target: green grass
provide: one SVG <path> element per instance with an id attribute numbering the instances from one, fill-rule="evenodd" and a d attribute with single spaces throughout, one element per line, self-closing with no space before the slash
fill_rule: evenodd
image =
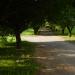
<path id="1" fill-rule="evenodd" d="M 23 47 L 19 50 L 16 50 L 16 45 L 15 41 L 16 41 L 15 37 L 10 35 L 11 36 L 7 36 L 1 37 L 0 35 L 0 74 L 3 75 L 35 75 L 39 67 L 39 66 L 36 61 L 32 58 L 30 57 L 32 57 L 35 50 L 35 45 L 36 44 L 25 41 L 22 41 L 21 43 L 21 47 Z M 28 29 L 24 31 L 21 33 L 21 37 L 23 35 L 33 35 L 34 34 L 33 29 Z"/>
<path id="2" fill-rule="evenodd" d="M 11 37 L 7 37 L 7 40 L 3 38 L 2 37 L 2 42 L 0 39 L 0 74 L 3 75 L 35 75 L 37 71 L 39 66 L 33 58 L 28 58 L 31 57 L 32 57 L 35 50 L 35 45 L 32 43 L 24 41 L 23 40 L 21 44 L 22 48 L 20 50 L 16 50 L 15 37 L 14 39 L 14 36 L 12 42 L 10 41 L 12 38 Z"/>
<path id="3" fill-rule="evenodd" d="M 66 36 L 62 36 L 65 40 L 65 41 L 69 42 L 73 44 L 75 44 L 75 35 L 70 36 L 72 37 Z"/>
<path id="4" fill-rule="evenodd" d="M 34 32 L 32 28 L 30 28 L 26 30 L 21 33 L 21 35 L 34 35 Z"/>
<path id="5" fill-rule="evenodd" d="M 56 32 L 54 32 L 58 35 L 62 35 L 65 36 L 69 35 L 69 32 L 67 28 L 65 28 L 65 30 L 64 34 L 62 34 L 61 29 L 61 28 L 57 26 L 56 28 L 59 30 Z M 75 34 L 75 28 L 73 28 L 72 33 L 73 37 Z"/>
<path id="6" fill-rule="evenodd" d="M 68 29 L 65 29 L 65 33 L 62 35 L 61 31 L 57 31 L 55 34 L 59 36 L 59 35 L 63 37 L 65 40 L 66 41 L 72 43 L 74 43 L 75 45 L 75 27 L 72 31 L 72 36 L 70 38 L 69 35 Z M 60 30 L 60 29 L 59 28 L 59 30 Z"/>

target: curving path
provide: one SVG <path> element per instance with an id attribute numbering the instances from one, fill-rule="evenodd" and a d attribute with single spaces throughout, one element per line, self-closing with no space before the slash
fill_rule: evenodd
<path id="1" fill-rule="evenodd" d="M 37 61 L 40 65 L 40 68 L 37 74 L 38 75 L 75 75 L 75 45 L 72 44 L 64 41 L 64 39 L 60 36 L 50 35 L 51 33 L 47 35 L 45 34 L 46 35 L 31 36 L 24 36 L 20 37 L 23 39 L 21 40 L 24 40 L 36 43 L 37 44 L 36 49 L 34 56 L 35 56 Z"/>

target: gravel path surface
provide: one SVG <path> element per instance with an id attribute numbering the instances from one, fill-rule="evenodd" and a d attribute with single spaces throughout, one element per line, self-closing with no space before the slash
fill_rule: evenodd
<path id="1" fill-rule="evenodd" d="M 37 43 L 36 50 L 34 56 L 35 56 L 38 63 L 40 63 L 40 65 L 41 65 L 37 75 L 75 75 L 75 45 L 72 44 L 64 41 L 64 40 L 61 36 L 47 35 L 41 35 L 37 36 L 25 36 L 27 37 L 23 36 L 22 35 L 22 40 L 24 40 L 32 42 Z"/>

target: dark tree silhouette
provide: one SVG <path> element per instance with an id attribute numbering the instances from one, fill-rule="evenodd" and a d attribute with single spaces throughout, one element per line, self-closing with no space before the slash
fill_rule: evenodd
<path id="1" fill-rule="evenodd" d="M 0 30 L 4 31 L 2 32 L 7 32 L 7 34 L 14 34 L 16 37 L 17 48 L 20 48 L 20 41 L 21 43 L 20 33 L 27 28 L 28 28 L 30 23 L 35 24 L 31 26 L 34 28 L 35 32 L 35 34 L 36 34 L 39 28 L 38 29 L 40 23 L 42 23 L 41 19 L 42 20 L 45 21 L 43 20 L 48 19 L 50 21 L 55 21 L 56 18 L 59 14 L 60 16 L 60 11 L 64 9 L 66 6 L 66 5 L 70 5 L 71 4 L 71 0 L 1 0 L 0 3 L 0 28 L 1 26 Z M 36 19 L 37 21 L 39 23 L 36 23 Z"/>

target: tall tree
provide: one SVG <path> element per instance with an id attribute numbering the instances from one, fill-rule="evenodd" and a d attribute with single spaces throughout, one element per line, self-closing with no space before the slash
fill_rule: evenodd
<path id="1" fill-rule="evenodd" d="M 72 0 L 1 0 L 0 3 L 0 11 L 1 9 L 0 16 L 0 26 L 4 32 L 7 31 L 9 31 L 6 33 L 15 34 L 16 38 L 17 48 L 21 47 L 20 46 L 21 37 L 20 39 L 20 33 L 27 28 L 28 28 L 28 26 L 31 22 L 35 24 L 34 25 L 35 25 L 37 19 L 38 19 L 38 23 L 36 24 L 40 25 L 38 24 L 43 22 L 39 20 L 40 19 L 45 20 L 43 19 L 48 19 L 48 21 L 52 21 L 54 22 L 56 18 L 60 13 L 60 11 L 66 7 L 66 5 L 70 5 L 71 1 Z M 35 30 L 37 27 L 39 26 L 33 26 Z"/>

